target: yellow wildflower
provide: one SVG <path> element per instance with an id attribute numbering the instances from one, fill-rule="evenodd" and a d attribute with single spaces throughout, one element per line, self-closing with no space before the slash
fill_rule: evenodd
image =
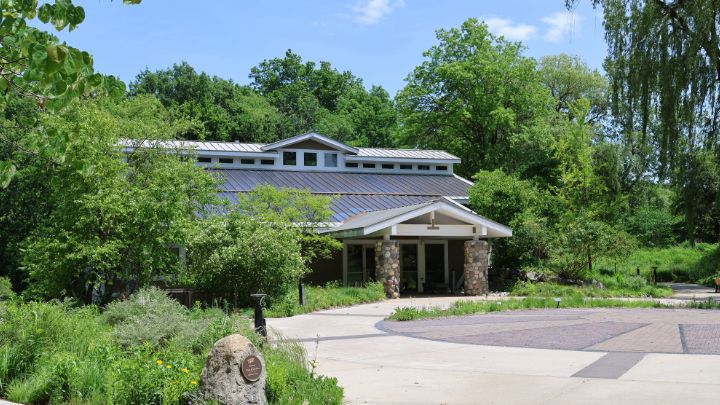
<path id="1" fill-rule="evenodd" d="M 167 365 L 166 368 L 171 369 L 172 367 L 172 365 Z"/>
<path id="2" fill-rule="evenodd" d="M 190 384 L 197 385 L 197 381 L 194 380 L 190 382 L 192 383 Z"/>
<path id="3" fill-rule="evenodd" d="M 188 372 L 190 371 L 186 368 L 182 368 L 180 371 L 186 374 L 190 373 Z"/>
<path id="4" fill-rule="evenodd" d="M 160 359 L 159 358 L 156 362 L 157 365 L 162 365 L 163 363 L 164 362 Z"/>

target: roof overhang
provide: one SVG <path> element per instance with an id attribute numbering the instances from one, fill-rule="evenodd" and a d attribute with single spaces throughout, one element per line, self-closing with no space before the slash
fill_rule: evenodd
<path id="1" fill-rule="evenodd" d="M 316 133 L 307 133 L 305 134 L 299 135 L 273 143 L 265 145 L 260 148 L 264 151 L 267 151 L 290 147 L 294 144 L 310 140 L 317 142 L 337 150 L 353 154 L 358 154 L 358 149 Z"/>
<path id="2" fill-rule="evenodd" d="M 351 218 L 335 228 L 328 229 L 323 232 L 338 238 L 354 238 L 384 236 L 405 236 L 455 238 L 496 238 L 512 236 L 512 229 L 479 215 L 448 198 L 440 198 L 430 202 L 409 206 L 385 210 L 366 212 Z M 451 223 L 444 224 L 434 222 L 437 214 L 452 219 Z M 425 223 L 417 221 L 418 217 L 428 216 L 433 219 Z"/>
<path id="3" fill-rule="evenodd" d="M 449 164 L 457 164 L 461 163 L 461 159 L 441 159 L 419 158 L 390 157 L 361 156 L 348 156 L 344 159 L 349 162 L 362 162 L 366 161 L 373 162 L 385 162 L 408 163 L 426 163 Z"/>

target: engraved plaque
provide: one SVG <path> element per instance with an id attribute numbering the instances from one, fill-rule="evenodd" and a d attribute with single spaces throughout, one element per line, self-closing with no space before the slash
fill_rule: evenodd
<path id="1" fill-rule="evenodd" d="M 258 381 L 262 373 L 262 364 L 259 358 L 253 355 L 251 355 L 246 357 L 243 361 L 241 365 L 241 371 L 244 378 L 250 382 L 254 382 Z"/>

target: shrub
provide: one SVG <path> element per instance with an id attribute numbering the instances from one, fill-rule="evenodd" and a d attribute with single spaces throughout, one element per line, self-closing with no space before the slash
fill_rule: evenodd
<path id="1" fill-rule="evenodd" d="M 196 286 L 236 295 L 242 303 L 248 304 L 252 293 L 267 293 L 270 300 L 282 299 L 289 290 L 294 288 L 300 277 L 308 271 L 302 258 L 299 233 L 291 228 L 292 224 L 274 224 L 261 222 L 234 211 L 223 217 L 215 217 L 207 220 L 203 230 L 192 239 L 188 247 L 188 269 L 186 282 Z"/>
<path id="2" fill-rule="evenodd" d="M 299 305 L 298 293 L 295 291 L 288 292 L 282 300 L 274 302 L 267 312 L 267 316 L 272 317 L 282 317 L 295 315 L 324 309 L 381 301 L 386 298 L 382 283 L 378 282 L 369 283 L 364 287 L 340 287 L 338 283 L 332 282 L 324 286 L 310 286 L 306 287 L 305 294 L 306 301 L 304 306 Z"/>
<path id="3" fill-rule="evenodd" d="M 15 298 L 15 293 L 12 288 L 12 285 L 10 281 L 7 277 L 0 277 L 0 300 L 6 300 Z"/>
<path id="4" fill-rule="evenodd" d="M 159 346 L 177 334 L 184 328 L 188 327 L 187 323 L 188 313 L 187 309 L 159 289 L 153 287 L 142 289 L 125 301 L 116 301 L 109 304 L 104 314 L 109 324 L 114 326 L 113 335 L 116 339 L 126 345 L 139 345 L 144 343 L 153 346 Z"/>

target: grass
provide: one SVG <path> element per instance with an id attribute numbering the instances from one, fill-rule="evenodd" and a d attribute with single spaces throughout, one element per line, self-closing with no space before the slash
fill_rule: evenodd
<path id="1" fill-rule="evenodd" d="M 647 283 L 644 279 L 635 281 L 634 285 L 624 282 L 620 282 L 617 284 L 611 284 L 615 279 L 627 279 L 619 274 L 611 277 L 599 277 L 605 288 L 601 288 L 594 286 L 576 286 L 560 285 L 555 283 L 547 282 L 531 283 L 533 282 L 519 282 L 511 289 L 510 294 L 514 296 L 537 297 L 543 298 L 552 297 L 577 297 L 581 298 L 586 297 L 597 298 L 638 297 L 651 297 L 660 298 L 672 296 L 672 292 L 671 288 L 655 286 Z M 636 279 L 632 275 L 631 280 Z"/>
<path id="2" fill-rule="evenodd" d="M 447 308 L 435 307 L 425 307 L 421 308 L 409 307 L 398 308 L 386 319 L 398 321 L 405 321 L 468 315 L 501 311 L 532 309 L 561 308 L 615 308 L 619 307 L 630 308 L 665 308 L 671 306 L 650 300 L 627 300 L 599 299 L 577 296 L 562 297 L 559 305 L 554 298 L 532 298 L 503 300 L 495 302 L 485 301 L 457 301 Z M 720 303 L 699 301 L 688 304 L 684 308 L 719 309 Z"/>
<path id="3" fill-rule="evenodd" d="M 659 281 L 692 282 L 708 285 L 712 285 L 712 279 L 720 273 L 720 244 L 697 243 L 693 248 L 688 242 L 679 245 L 665 248 L 650 248 L 638 249 L 625 258 L 616 260 L 610 259 L 600 259 L 595 263 L 600 273 L 609 274 L 616 270 L 627 274 L 634 274 L 639 267 L 641 276 L 650 279 L 653 266 L 657 267 Z"/>
<path id="4" fill-rule="evenodd" d="M 111 305 L 104 313 L 94 306 L 77 307 L 70 303 L 43 303 L 14 301 L 0 302 L 0 397 L 16 402 L 39 404 L 166 404 L 197 403 L 197 389 L 206 355 L 216 340 L 233 333 L 241 333 L 254 342 L 265 358 L 268 374 L 267 393 L 270 404 L 341 404 L 343 392 L 335 379 L 315 376 L 300 343 L 279 340 L 271 344 L 265 343 L 251 330 L 248 319 L 238 315 L 228 315 L 218 309 L 186 309 L 157 290 L 150 290 L 134 296 L 128 301 Z"/>
<path id="5" fill-rule="evenodd" d="M 340 287 L 335 283 L 331 283 L 325 286 L 307 286 L 305 289 L 305 305 L 300 307 L 299 302 L 298 292 L 294 291 L 286 296 L 283 300 L 272 304 L 265 312 L 266 317 L 286 317 L 315 311 L 325 309 L 348 306 L 379 301 L 386 299 L 382 284 L 377 282 L 370 283 L 365 287 Z"/>

